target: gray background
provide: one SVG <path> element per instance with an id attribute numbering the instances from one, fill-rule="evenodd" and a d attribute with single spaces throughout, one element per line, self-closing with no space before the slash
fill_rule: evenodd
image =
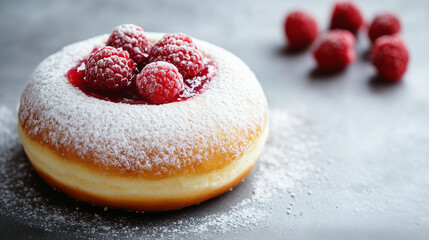
<path id="1" fill-rule="evenodd" d="M 169 32 L 183 32 L 223 47 L 240 57 L 256 74 L 266 93 L 271 108 L 285 108 L 303 115 L 320 131 L 323 151 L 333 159 L 326 173 L 330 180 L 313 189 L 313 194 L 303 197 L 295 206 L 306 213 L 300 218 L 283 216 L 275 210 L 271 219 L 262 226 L 238 235 L 233 232 L 225 235 L 210 235 L 209 238 L 229 238 L 326 239 L 429 239 L 429 209 L 427 201 L 429 197 L 429 46 L 429 5 L 427 1 L 402 1 L 398 0 L 380 1 L 357 1 L 368 20 L 377 12 L 390 10 L 399 14 L 403 24 L 402 35 L 411 53 L 409 70 L 400 84 L 385 84 L 376 80 L 374 70 L 367 60 L 368 39 L 363 32 L 357 38 L 358 60 L 345 71 L 334 75 L 322 75 L 315 72 L 311 53 L 290 53 L 285 48 L 282 26 L 285 13 L 298 7 L 313 13 L 322 29 L 327 29 L 332 1 L 224 1 L 42 1 L 0 1 L 0 102 L 14 109 L 31 73 L 40 61 L 68 44 L 111 31 L 116 26 L 123 23 L 134 23 L 143 27 L 146 31 Z M 28 227 L 14 219 L 0 216 L 0 236 L 12 237 L 57 238 L 56 234 Z"/>

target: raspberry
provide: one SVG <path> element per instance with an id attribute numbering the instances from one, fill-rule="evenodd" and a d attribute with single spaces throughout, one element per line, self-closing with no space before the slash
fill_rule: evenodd
<path id="1" fill-rule="evenodd" d="M 306 48 L 312 44 L 316 38 L 318 34 L 318 27 L 316 22 L 314 18 L 310 15 L 302 11 L 294 11 L 288 15 L 284 23 L 284 30 L 290 46 L 291 48 L 298 49 Z"/>
<path id="2" fill-rule="evenodd" d="M 372 64 L 376 67 L 379 76 L 389 81 L 395 82 L 399 81 L 406 71 L 409 58 L 409 54 L 407 49 L 405 45 L 399 37 L 390 35 L 385 35 L 377 38 L 372 48 L 370 57 Z"/>
<path id="3" fill-rule="evenodd" d="M 354 47 L 355 40 L 353 35 L 349 31 L 345 30 L 331 30 L 318 42 L 314 52 L 314 57 L 320 70 L 329 71 L 337 71 L 343 69 L 348 65 L 355 60 L 356 54 Z"/>
<path id="4" fill-rule="evenodd" d="M 385 35 L 393 35 L 400 32 L 401 26 L 399 19 L 394 15 L 390 13 L 383 13 L 376 16 L 370 26 L 369 31 L 368 33 L 371 40 L 373 42 L 379 37 Z"/>
<path id="5" fill-rule="evenodd" d="M 171 44 L 171 41 L 178 40 L 180 40 L 188 43 L 192 45 L 194 45 L 193 41 L 192 40 L 188 35 L 181 33 L 175 33 L 171 34 L 165 34 L 162 39 L 162 42 L 160 39 L 157 43 L 157 46 L 162 47 L 160 46 L 164 46 L 167 44 Z"/>
<path id="6" fill-rule="evenodd" d="M 107 46 L 111 46 L 117 48 L 121 48 L 129 53 L 132 59 L 139 65 L 143 63 L 148 57 L 150 48 L 150 44 L 146 38 L 143 30 L 141 27 L 131 24 L 125 24 L 119 26 L 114 29 L 109 38 L 107 42 Z"/>
<path id="7" fill-rule="evenodd" d="M 108 46 L 100 49 L 91 54 L 87 62 L 85 77 L 85 80 L 89 87 L 94 90 L 107 91 L 114 92 L 126 88 L 130 84 L 133 73 L 136 66 L 135 62 L 130 59 L 128 52 Z"/>
<path id="8" fill-rule="evenodd" d="M 184 85 L 182 76 L 174 65 L 167 62 L 159 61 L 157 62 L 153 62 L 145 66 L 141 72 L 137 75 L 136 84 L 139 93 L 144 97 L 153 103 L 157 104 L 161 104 L 173 100 L 182 89 Z"/>
<path id="9" fill-rule="evenodd" d="M 331 24 L 330 29 L 343 29 L 348 30 L 355 34 L 356 34 L 359 29 L 363 23 L 363 18 L 361 13 L 358 7 L 352 2 L 339 2 L 334 5 L 334 7 L 331 20 Z"/>
<path id="10" fill-rule="evenodd" d="M 150 53 L 149 62 L 164 61 L 168 62 L 175 65 L 184 78 L 191 78 L 196 76 L 200 72 L 203 67 L 203 56 L 192 41 L 191 38 L 183 34 L 167 34 L 153 46 Z"/>

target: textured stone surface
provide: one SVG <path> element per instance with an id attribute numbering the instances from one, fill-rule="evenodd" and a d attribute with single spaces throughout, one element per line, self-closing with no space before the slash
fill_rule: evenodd
<path id="1" fill-rule="evenodd" d="M 302 180 L 308 185 L 309 193 L 280 199 L 264 206 L 270 214 L 264 222 L 249 226 L 238 227 L 224 232 L 204 233 L 207 238 L 222 239 L 237 238 L 250 239 L 423 239 L 429 235 L 429 209 L 427 203 L 429 196 L 429 95 L 428 40 L 429 4 L 425 1 L 373 1 L 357 1 L 368 21 L 375 13 L 388 10 L 398 13 L 403 25 L 402 35 L 410 51 L 411 57 L 409 68 L 401 84 L 392 85 L 379 83 L 375 78 L 375 71 L 367 60 L 368 38 L 364 33 L 358 34 L 357 45 L 358 60 L 342 73 L 326 76 L 315 71 L 313 59 L 308 52 L 294 53 L 286 51 L 282 29 L 283 19 L 287 12 L 299 7 L 313 13 L 322 30 L 327 28 L 331 11 L 331 1 L 305 1 L 298 3 L 282 1 L 235 1 L 214 1 L 202 3 L 191 1 L 129 1 L 125 3 L 117 1 L 78 1 L 70 2 L 50 1 L 0 2 L 0 103 L 14 110 L 31 72 L 46 57 L 71 43 L 108 32 L 121 23 L 132 23 L 142 26 L 147 31 L 170 32 L 183 32 L 223 47 L 240 57 L 255 72 L 265 91 L 271 108 L 283 108 L 305 119 L 318 135 L 323 153 L 331 159 L 329 165 L 323 168 L 324 180 L 317 184 L 309 184 L 316 179 Z M 177 212 L 147 217 L 154 219 L 153 224 L 162 224 L 168 226 L 169 221 L 181 215 L 192 216 L 222 210 L 229 203 L 246 196 L 246 190 L 256 176 L 252 176 L 234 192 L 199 206 Z M 50 238 L 67 237 L 35 227 L 31 227 L 12 217 L 0 215 L 0 233 L 7 238 Z M 69 237 L 75 237 L 79 228 L 69 228 Z M 49 192 L 39 179 L 46 196 L 58 196 Z M 96 239 L 100 235 L 85 232 Z M 16 158 L 23 158 L 21 150 Z M 195 233 L 189 237 L 198 238 Z M 293 203 L 288 215 L 288 207 Z"/>

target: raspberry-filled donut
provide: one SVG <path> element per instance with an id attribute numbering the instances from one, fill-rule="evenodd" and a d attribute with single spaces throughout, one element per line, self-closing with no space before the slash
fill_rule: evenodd
<path id="1" fill-rule="evenodd" d="M 99 206 L 139 211 L 163 211 L 177 209 L 196 204 L 226 192 L 241 182 L 249 173 L 255 164 L 264 146 L 268 133 L 268 115 L 267 102 L 260 85 L 252 71 L 237 57 L 223 49 L 206 42 L 180 34 L 164 35 L 159 33 L 149 33 L 141 31 L 145 38 L 133 42 L 134 36 L 121 33 L 127 43 L 127 48 L 111 44 L 112 35 L 103 35 L 70 45 L 44 60 L 35 70 L 28 85 L 22 95 L 19 111 L 18 132 L 29 160 L 41 177 L 54 187 L 77 199 Z M 138 48 L 139 42 L 143 42 L 145 46 Z"/>

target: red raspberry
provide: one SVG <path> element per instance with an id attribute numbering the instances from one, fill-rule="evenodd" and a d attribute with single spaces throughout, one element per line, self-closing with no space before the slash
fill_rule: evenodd
<path id="1" fill-rule="evenodd" d="M 126 24 L 118 26 L 114 29 L 107 42 L 107 46 L 111 46 L 117 48 L 121 48 L 129 53 L 132 59 L 138 64 L 143 63 L 147 58 L 149 56 L 150 44 L 146 38 L 143 30 L 141 27 L 131 24 Z"/>
<path id="2" fill-rule="evenodd" d="M 343 69 L 348 65 L 354 61 L 356 57 L 356 53 L 354 47 L 355 38 L 349 31 L 345 30 L 331 30 L 318 42 L 314 52 L 314 57 L 320 70 L 329 71 L 337 71 Z"/>
<path id="3" fill-rule="evenodd" d="M 290 46 L 291 48 L 300 49 L 305 48 L 309 46 L 313 43 L 316 38 L 318 34 L 318 28 L 317 23 L 314 18 L 310 15 L 302 11 L 294 11 L 288 15 L 284 23 L 284 30 Z"/>
<path id="4" fill-rule="evenodd" d="M 184 84 L 182 76 L 174 65 L 167 62 L 159 61 L 148 64 L 145 66 L 141 72 L 137 75 L 136 84 L 139 93 L 144 97 L 153 103 L 157 104 L 161 104 L 173 100 L 177 95 L 183 88 Z"/>
<path id="5" fill-rule="evenodd" d="M 180 40 L 188 43 L 192 45 L 194 45 L 194 44 L 192 40 L 188 35 L 181 33 L 175 33 L 171 34 L 165 34 L 162 38 L 162 39 L 157 42 L 157 46 L 159 47 L 164 46 L 167 44 L 172 44 L 172 42 L 170 41 Z"/>
<path id="6" fill-rule="evenodd" d="M 379 76 L 389 81 L 395 82 L 399 81 L 406 71 L 409 58 L 409 54 L 407 49 L 404 43 L 399 37 L 390 35 L 385 35 L 377 38 L 372 48 L 370 57 L 372 64 L 376 67 Z"/>
<path id="7" fill-rule="evenodd" d="M 184 78 L 191 78 L 196 76 L 200 72 L 203 67 L 203 56 L 192 41 L 191 38 L 183 34 L 167 34 L 153 46 L 150 53 L 149 62 L 164 61 L 168 62 L 175 65 Z"/>
<path id="8" fill-rule="evenodd" d="M 130 84 L 134 69 L 135 69 L 136 65 L 134 61 L 130 59 L 128 52 L 108 46 L 100 49 L 91 54 L 87 62 L 85 77 L 85 80 L 89 87 L 94 90 L 107 91 L 114 92 L 126 88 Z"/>
<path id="9" fill-rule="evenodd" d="M 390 13 L 383 13 L 376 16 L 370 26 L 369 31 L 369 37 L 373 43 L 378 37 L 379 37 L 383 35 L 393 35 L 400 32 L 401 26 L 399 19 L 394 15 Z"/>
<path id="10" fill-rule="evenodd" d="M 331 20 L 331 24 L 330 29 L 343 29 L 351 31 L 355 35 L 363 23 L 363 18 L 361 13 L 358 7 L 352 2 L 339 2 L 334 5 L 334 7 Z"/>

